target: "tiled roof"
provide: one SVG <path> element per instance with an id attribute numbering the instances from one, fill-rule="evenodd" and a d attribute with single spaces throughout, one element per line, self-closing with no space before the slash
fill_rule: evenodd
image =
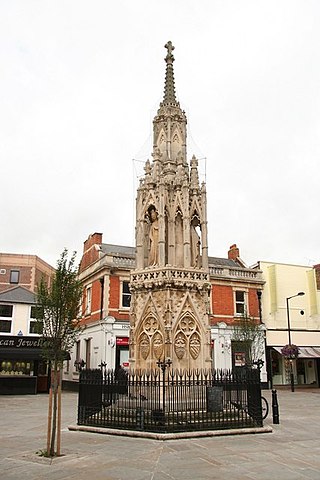
<path id="1" fill-rule="evenodd" d="M 35 294 L 22 287 L 18 286 L 17 287 L 11 288 L 8 290 L 4 291 L 0 293 L 0 302 L 13 303 L 31 304 L 35 304 L 36 303 Z"/>
<path id="2" fill-rule="evenodd" d="M 233 267 L 241 267 L 238 263 L 231 259 L 225 258 L 214 257 L 210 257 L 208 258 L 209 266 L 214 266 Z"/>
<path id="3" fill-rule="evenodd" d="M 101 246 L 101 250 L 103 253 L 110 254 L 135 256 L 135 247 L 123 246 L 110 244 L 106 244 L 102 243 Z"/>
<path id="4" fill-rule="evenodd" d="M 135 247 L 126 246 L 110 244 L 106 244 L 102 243 L 101 246 L 101 251 L 106 254 L 110 254 L 122 256 L 129 256 L 134 259 L 136 252 Z M 209 265 L 213 266 L 234 267 L 242 267 L 236 261 L 226 258 L 213 257 L 209 257 Z"/>

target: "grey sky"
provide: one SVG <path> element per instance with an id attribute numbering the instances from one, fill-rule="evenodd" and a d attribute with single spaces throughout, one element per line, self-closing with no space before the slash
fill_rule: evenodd
<path id="1" fill-rule="evenodd" d="M 237 242 L 242 257 L 249 265 L 260 259 L 307 265 L 320 262 L 319 240 L 320 70 L 320 2 L 304 0 L 197 0 L 118 0 L 114 2 L 103 0 L 1 0 L 0 5 L 0 96 L 1 219 L 0 252 L 35 254 L 54 265 L 64 247 L 81 255 L 83 242 L 91 233 L 102 231 L 104 242 L 134 245 L 134 206 L 137 178 L 152 149 L 152 121 L 163 95 L 165 67 L 165 43 L 170 39 L 174 45 L 176 94 L 188 117 L 189 159 L 194 152 L 200 159 L 201 172 L 207 174 L 209 255 L 225 256 L 230 245 Z"/>

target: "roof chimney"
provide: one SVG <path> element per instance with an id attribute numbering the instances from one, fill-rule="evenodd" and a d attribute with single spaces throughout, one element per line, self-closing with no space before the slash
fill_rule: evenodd
<path id="1" fill-rule="evenodd" d="M 88 239 L 84 242 L 83 254 L 80 263 L 79 271 L 81 272 L 90 265 L 99 259 L 100 250 L 99 246 L 101 245 L 102 241 L 102 233 L 95 233 L 90 235 L 89 235 Z"/>
<path id="2" fill-rule="evenodd" d="M 228 259 L 235 260 L 237 260 L 240 256 L 239 248 L 238 248 L 236 244 L 234 244 L 230 246 L 228 253 Z"/>

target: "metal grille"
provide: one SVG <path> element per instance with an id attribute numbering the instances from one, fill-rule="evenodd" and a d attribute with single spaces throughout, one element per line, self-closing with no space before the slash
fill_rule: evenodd
<path id="1" fill-rule="evenodd" d="M 260 373 L 258 369 L 243 368 L 240 372 L 199 370 L 193 371 L 155 370 L 147 372 L 130 371 L 120 377 L 114 370 L 83 370 L 80 375 L 78 412 L 78 424 L 119 429 L 142 430 L 153 432 L 175 432 L 258 427 L 263 426 L 261 400 Z"/>

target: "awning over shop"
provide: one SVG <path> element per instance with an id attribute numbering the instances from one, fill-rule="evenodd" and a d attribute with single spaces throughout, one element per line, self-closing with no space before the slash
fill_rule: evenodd
<path id="1" fill-rule="evenodd" d="M 17 359 L 34 360 L 38 360 L 45 361 L 43 356 L 42 355 L 41 349 L 15 348 L 7 348 L 0 351 L 0 359 Z M 64 356 L 64 360 L 70 360 L 71 358 L 70 353 L 65 351 Z"/>
<path id="2" fill-rule="evenodd" d="M 300 347 L 299 345 L 299 357 L 297 358 L 320 358 L 320 347 Z M 275 350 L 280 353 L 283 347 L 271 347 Z"/>
<path id="3" fill-rule="evenodd" d="M 7 349 L 2 349 L 0 353 L 0 358 L 3 359 L 15 359 L 36 360 L 43 360 L 43 357 L 41 355 L 41 351 L 40 349 L 18 348 L 20 349 L 14 348 L 5 348 Z"/>

